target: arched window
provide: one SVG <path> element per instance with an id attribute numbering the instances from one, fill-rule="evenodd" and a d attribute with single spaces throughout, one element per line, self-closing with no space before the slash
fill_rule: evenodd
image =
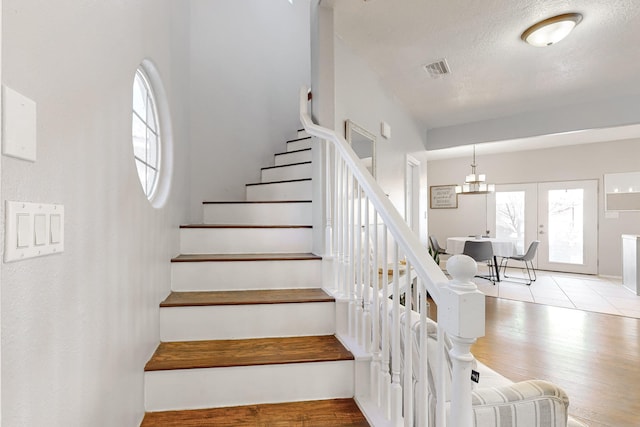
<path id="1" fill-rule="evenodd" d="M 147 75 L 142 67 L 136 70 L 133 88 L 132 140 L 136 167 L 142 187 L 147 198 L 151 200 L 158 186 L 160 172 L 162 153 L 161 135 L 155 96 Z"/>

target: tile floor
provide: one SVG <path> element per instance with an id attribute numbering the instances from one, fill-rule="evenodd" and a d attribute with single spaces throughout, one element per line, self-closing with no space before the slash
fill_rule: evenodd
<path id="1" fill-rule="evenodd" d="M 493 285 L 487 280 L 476 278 L 474 280 L 480 290 L 488 296 L 577 309 L 596 312 L 640 318 L 640 297 L 622 285 L 622 279 L 587 275 L 541 271 L 537 271 L 537 280 L 529 286 L 507 278 Z M 510 267 L 507 271 L 507 276 L 524 277 L 526 271 Z M 486 267 L 479 265 L 480 274 L 484 274 L 483 271 Z"/>

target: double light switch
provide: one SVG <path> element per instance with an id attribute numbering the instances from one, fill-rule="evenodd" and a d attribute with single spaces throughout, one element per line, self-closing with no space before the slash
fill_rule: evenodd
<path id="1" fill-rule="evenodd" d="M 64 205 L 20 202 L 6 201 L 5 238 L 6 245 L 5 250 L 5 262 L 13 261 L 56 253 L 63 252 L 64 248 Z"/>

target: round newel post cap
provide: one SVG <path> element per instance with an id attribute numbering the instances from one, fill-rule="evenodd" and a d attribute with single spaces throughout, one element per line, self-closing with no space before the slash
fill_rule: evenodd
<path id="1" fill-rule="evenodd" d="M 447 271 L 452 277 L 454 282 L 462 284 L 471 282 L 473 277 L 477 274 L 477 263 L 471 257 L 464 255 L 454 255 L 447 260 L 446 267 Z"/>

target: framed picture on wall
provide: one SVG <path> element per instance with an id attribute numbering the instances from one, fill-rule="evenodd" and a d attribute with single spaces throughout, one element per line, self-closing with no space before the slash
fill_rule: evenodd
<path id="1" fill-rule="evenodd" d="M 430 186 L 430 209 L 454 209 L 458 207 L 458 201 L 457 194 L 455 191 L 456 184 L 451 185 Z"/>

